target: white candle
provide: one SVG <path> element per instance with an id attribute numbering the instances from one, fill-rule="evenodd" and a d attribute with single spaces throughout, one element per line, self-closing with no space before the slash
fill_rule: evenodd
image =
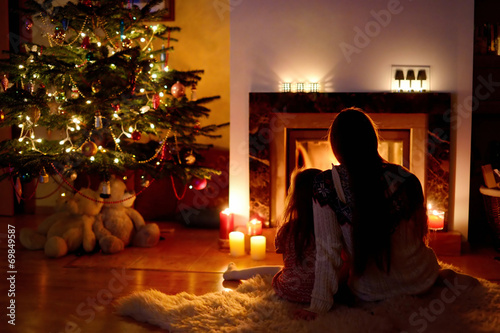
<path id="1" fill-rule="evenodd" d="M 237 257 L 241 256 L 245 254 L 245 237 L 243 233 L 238 231 L 234 231 L 229 233 L 229 238 L 230 252 L 231 256 L 236 257 Z"/>
<path id="2" fill-rule="evenodd" d="M 264 260 L 266 256 L 266 240 L 265 236 L 252 236 L 250 239 L 250 246 L 251 258 L 254 260 Z"/>

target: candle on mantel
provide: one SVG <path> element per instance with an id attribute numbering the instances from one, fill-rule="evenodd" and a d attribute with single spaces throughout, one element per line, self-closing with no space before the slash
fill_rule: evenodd
<path id="1" fill-rule="evenodd" d="M 444 213 L 443 211 L 435 210 L 428 210 L 428 228 L 432 230 L 440 230 L 444 229 Z"/>
<path id="2" fill-rule="evenodd" d="M 266 256 L 266 237 L 264 236 L 252 236 L 250 239 L 250 248 L 251 258 L 254 260 L 264 260 Z"/>
<path id="3" fill-rule="evenodd" d="M 250 236 L 261 235 L 262 233 L 262 223 L 260 220 L 256 219 L 253 219 L 247 222 L 247 234 Z"/>
<path id="4" fill-rule="evenodd" d="M 245 235 L 241 232 L 237 231 L 233 231 L 229 233 L 229 240 L 230 252 L 231 256 L 236 257 L 237 257 L 241 256 L 245 254 Z"/>

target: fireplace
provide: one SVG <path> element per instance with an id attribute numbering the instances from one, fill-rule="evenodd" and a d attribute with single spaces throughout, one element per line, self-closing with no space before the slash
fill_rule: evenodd
<path id="1" fill-rule="evenodd" d="M 274 226 L 282 211 L 291 173 L 295 167 L 314 167 L 327 170 L 336 160 L 330 149 L 326 136 L 328 128 L 335 114 L 346 107 L 357 106 L 368 112 L 380 129 L 381 143 L 378 149 L 382 156 L 392 162 L 403 165 L 412 171 L 421 181 L 427 201 L 435 209 L 445 211 L 445 229 L 447 224 L 449 170 L 449 124 L 443 119 L 443 115 L 450 107 L 450 94 L 366 93 L 322 93 L 304 94 L 282 93 L 250 93 L 250 218 L 260 218 L 266 225 Z"/>

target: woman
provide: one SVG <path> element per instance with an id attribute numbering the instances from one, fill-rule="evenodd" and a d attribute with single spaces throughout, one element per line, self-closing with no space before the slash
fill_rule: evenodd
<path id="1" fill-rule="evenodd" d="M 425 205 L 421 185 L 417 177 L 401 166 L 389 163 L 378 154 L 378 135 L 374 123 L 361 109 L 349 108 L 339 113 L 330 127 L 329 138 L 333 152 L 340 164 L 322 173 L 316 178 L 314 188 L 314 224 L 316 239 L 316 257 L 315 280 L 310 307 L 295 313 L 296 317 L 306 319 L 314 319 L 318 313 L 325 313 L 333 306 L 333 297 L 338 289 L 339 274 L 343 261 L 340 254 L 343 249 L 348 254 L 350 265 L 348 283 L 351 290 L 359 299 L 367 301 L 379 300 L 402 294 L 416 295 L 427 291 L 435 282 L 438 277 L 440 268 L 433 250 L 426 246 L 427 220 Z"/>

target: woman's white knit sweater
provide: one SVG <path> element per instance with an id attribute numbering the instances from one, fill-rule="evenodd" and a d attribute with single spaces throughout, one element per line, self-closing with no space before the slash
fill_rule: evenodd
<path id="1" fill-rule="evenodd" d="M 434 283 L 439 273 L 439 265 L 433 250 L 426 246 L 421 237 L 415 234 L 415 222 L 421 227 L 426 228 L 427 224 L 425 212 L 420 210 L 409 219 L 399 223 L 391 237 L 391 264 L 389 273 L 382 271 L 374 264 L 369 263 L 361 276 L 349 276 L 348 284 L 353 293 L 362 300 L 371 301 L 386 299 L 393 296 L 405 294 L 415 295 L 428 290 Z M 314 199 L 313 203 L 314 213 L 314 223 L 316 242 L 316 254 L 315 281 L 309 310 L 318 313 L 328 312 L 333 304 L 333 296 L 337 293 L 340 269 L 343 263 L 340 251 L 345 250 L 352 258 L 352 227 L 350 223 L 339 223 L 337 215 L 329 205 L 322 205 Z M 341 187 L 336 189 L 338 197 L 345 202 L 345 197 Z M 334 169 L 332 172 L 334 181 L 338 175 Z"/>

